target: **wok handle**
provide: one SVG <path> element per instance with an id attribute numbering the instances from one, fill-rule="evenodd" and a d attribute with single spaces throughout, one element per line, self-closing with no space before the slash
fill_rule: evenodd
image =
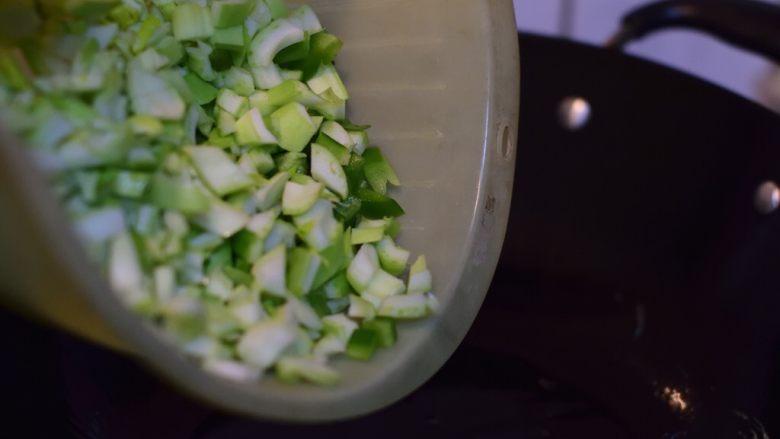
<path id="1" fill-rule="evenodd" d="M 652 33 L 670 28 L 692 29 L 702 31 L 733 45 L 746 49 L 780 63 L 780 6 L 754 0 L 669 0 L 656 2 L 637 9 L 624 16 L 621 29 L 605 44 L 608 48 L 621 49 L 630 42 L 643 38 Z"/>

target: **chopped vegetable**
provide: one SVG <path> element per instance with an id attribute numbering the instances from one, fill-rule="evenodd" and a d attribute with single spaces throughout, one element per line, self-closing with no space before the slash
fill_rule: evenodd
<path id="1" fill-rule="evenodd" d="M 117 2 L 75 0 L 62 7 L 42 7 L 40 38 L 29 38 L 23 48 L 0 48 L 0 99 L 6 124 L 29 143 L 33 157 L 49 175 L 91 257 L 96 258 L 119 301 L 150 319 L 208 372 L 241 383 L 272 375 L 282 381 L 334 386 L 342 377 L 327 362 L 340 355 L 363 361 L 396 344 L 396 321 L 425 317 L 439 309 L 426 260 L 420 255 L 402 280 L 412 253 L 396 244 L 402 207 L 387 193 L 401 182 L 383 153 L 369 144 L 368 128 L 346 120 L 347 89 L 334 65 L 343 42 L 325 30 L 313 9 L 305 5 L 291 11 L 284 0 L 125 0 Z"/>

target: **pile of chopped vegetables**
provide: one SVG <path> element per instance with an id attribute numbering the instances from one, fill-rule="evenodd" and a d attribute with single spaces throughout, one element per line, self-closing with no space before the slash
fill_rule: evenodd
<path id="1" fill-rule="evenodd" d="M 340 377 L 327 360 L 341 354 L 357 360 L 369 360 L 378 348 L 390 348 L 396 341 L 395 320 L 426 318 L 436 308 L 425 258 L 421 256 L 407 269 L 411 253 L 395 244 L 403 209 L 386 192 L 400 181 L 378 148 L 370 147 L 367 128 L 346 120 L 345 103 L 350 96 L 333 64 L 343 42 L 325 30 L 310 6 L 290 10 L 283 0 L 89 0 L 62 2 L 52 14 L 43 14 L 37 35 L 0 49 L 0 116 L 4 124 L 25 139 L 35 160 L 45 170 L 91 257 L 101 265 L 116 294 L 130 307 L 148 317 L 207 370 L 233 380 L 256 380 L 269 371 L 282 380 L 334 385 Z"/>

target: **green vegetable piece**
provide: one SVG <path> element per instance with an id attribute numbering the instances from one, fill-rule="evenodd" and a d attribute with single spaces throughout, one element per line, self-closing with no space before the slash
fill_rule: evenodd
<path id="1" fill-rule="evenodd" d="M 218 107 L 235 117 L 239 117 L 246 109 L 248 105 L 248 101 L 246 97 L 240 96 L 232 90 L 224 88 L 219 91 L 216 103 Z"/>
<path id="2" fill-rule="evenodd" d="M 405 319 L 410 320 L 424 318 L 430 314 L 429 301 L 425 294 L 406 294 L 388 297 L 382 303 L 378 311 L 379 316 L 397 319 Z"/>
<path id="3" fill-rule="evenodd" d="M 292 175 L 303 175 L 308 174 L 309 169 L 308 162 L 308 157 L 305 153 L 291 152 L 290 152 L 277 156 L 276 163 L 276 167 L 281 171 L 285 171 Z"/>
<path id="4" fill-rule="evenodd" d="M 317 314 L 319 317 L 323 317 L 334 314 L 328 305 L 328 299 L 323 290 L 317 290 L 308 294 L 305 298 L 308 303 L 311 307 Z"/>
<path id="5" fill-rule="evenodd" d="M 313 77 L 319 69 L 321 65 L 332 63 L 343 46 L 343 42 L 335 36 L 323 31 L 312 34 L 310 38 L 309 52 L 307 57 L 298 61 L 282 64 L 285 69 L 297 70 L 302 72 L 302 81 L 307 81 Z"/>
<path id="6" fill-rule="evenodd" d="M 281 200 L 286 184 L 289 180 L 290 176 L 287 172 L 281 171 L 273 177 L 255 193 L 255 199 L 258 209 L 265 211 L 278 204 Z"/>
<path id="7" fill-rule="evenodd" d="M 272 127 L 278 138 L 278 143 L 283 149 L 293 152 L 301 152 L 309 143 L 316 132 L 317 128 L 303 105 L 294 102 L 284 106 L 272 113 L 271 118 Z"/>
<path id="8" fill-rule="evenodd" d="M 273 19 L 277 19 L 281 18 L 286 17 L 289 13 L 288 7 L 285 0 L 263 0 L 267 5 Z"/>
<path id="9" fill-rule="evenodd" d="M 232 265 L 233 261 L 231 246 L 227 243 L 224 243 L 218 247 L 207 257 L 204 265 L 205 271 L 209 273 L 227 266 Z"/>
<path id="10" fill-rule="evenodd" d="M 198 75 L 189 72 L 183 77 L 193 97 L 195 103 L 199 105 L 205 105 L 210 103 L 215 100 L 219 92 L 219 90 L 199 77 Z"/>
<path id="11" fill-rule="evenodd" d="M 331 386 L 339 383 L 340 377 L 338 373 L 319 360 L 311 358 L 287 357 L 283 357 L 278 362 L 275 370 L 278 377 L 284 382 L 291 383 L 295 383 L 302 380 L 315 384 L 325 386 Z"/>
<path id="12" fill-rule="evenodd" d="M 402 216 L 405 212 L 396 201 L 391 198 L 368 189 L 358 189 L 356 196 L 361 200 L 361 214 L 368 219 L 380 219 L 388 217 L 395 217 Z"/>
<path id="13" fill-rule="evenodd" d="M 179 41 L 189 41 L 207 39 L 213 34 L 214 30 L 211 15 L 208 10 L 195 3 L 185 3 L 177 5 L 173 12 L 172 17 L 173 35 Z"/>
<path id="14" fill-rule="evenodd" d="M 232 51 L 237 51 L 244 50 L 245 46 L 245 29 L 243 25 L 238 25 L 232 27 L 221 29 L 217 29 L 212 36 L 212 43 L 215 48 L 224 49 Z"/>
<path id="15" fill-rule="evenodd" d="M 397 336 L 396 325 L 394 320 L 386 318 L 378 318 L 363 322 L 361 328 L 375 332 L 378 337 L 378 343 L 381 348 L 390 348 L 397 342 Z"/>
<path id="16" fill-rule="evenodd" d="M 216 80 L 216 73 L 212 65 L 211 60 L 212 48 L 202 42 L 198 41 L 196 47 L 187 47 L 185 50 L 188 56 L 187 61 L 187 65 L 192 72 L 196 74 L 202 79 L 210 82 Z"/>
<path id="17" fill-rule="evenodd" d="M 306 184 L 299 184 L 288 180 L 285 186 L 282 198 L 282 212 L 286 215 L 300 215 L 306 212 L 315 204 L 323 189 L 322 183 L 313 182 Z"/>
<path id="18" fill-rule="evenodd" d="M 348 297 L 352 291 L 345 272 L 340 272 L 340 273 L 327 282 L 324 287 L 324 294 L 330 299 L 339 299 Z"/>
<path id="19" fill-rule="evenodd" d="M 224 86 L 234 91 L 238 95 L 247 97 L 252 95 L 255 91 L 255 88 L 252 76 L 249 72 L 241 68 L 234 66 L 224 73 L 223 78 Z"/>
<path id="20" fill-rule="evenodd" d="M 274 64 L 283 64 L 303 60 L 309 55 L 310 49 L 310 35 L 305 32 L 304 39 L 283 49 L 277 53 L 273 60 Z"/>
<path id="21" fill-rule="evenodd" d="M 133 53 L 137 54 L 141 52 L 146 48 L 149 41 L 155 31 L 161 24 L 160 20 L 155 15 L 150 15 L 142 22 L 135 39 L 132 48 Z"/>
<path id="22" fill-rule="evenodd" d="M 253 108 L 257 108 L 260 112 L 262 116 L 269 116 L 277 108 L 270 103 L 270 98 L 268 92 L 260 90 L 255 92 L 249 96 L 249 105 Z"/>
<path id="23" fill-rule="evenodd" d="M 186 214 L 200 213 L 208 210 L 211 203 L 209 198 L 201 187 L 188 178 L 184 177 L 172 177 L 159 173 L 153 178 L 151 183 L 149 199 L 152 204 L 160 208 L 165 209 L 176 210 Z"/>
<path id="24" fill-rule="evenodd" d="M 432 277 L 429 269 L 428 271 L 425 257 L 421 255 L 410 268 L 410 270 L 407 290 L 407 294 L 417 294 L 431 291 L 432 287 Z"/>
<path id="25" fill-rule="evenodd" d="M 379 263 L 378 256 L 375 249 L 372 245 L 363 245 L 350 263 L 347 272 L 347 278 L 350 284 L 357 292 L 361 293 L 368 288 L 375 274 L 379 269 Z"/>
<path id="26" fill-rule="evenodd" d="M 283 19 L 278 19 L 259 31 L 252 41 L 249 61 L 252 66 L 268 66 L 272 64 L 275 56 L 283 49 L 304 40 L 306 35 L 303 30 L 295 26 L 288 21 Z"/>
<path id="27" fill-rule="evenodd" d="M 327 149 L 338 161 L 343 166 L 348 166 L 351 158 L 351 154 L 349 150 L 323 133 L 321 131 L 314 142 Z"/>
<path id="28" fill-rule="evenodd" d="M 192 221 L 205 229 L 226 239 L 232 236 L 242 229 L 249 222 L 249 218 L 243 211 L 239 210 L 228 204 L 217 200 L 212 200 L 208 210 L 193 217 Z"/>
<path id="29" fill-rule="evenodd" d="M 410 256 L 410 252 L 399 247 L 398 247 L 390 237 L 384 237 L 376 246 L 381 265 L 387 272 L 395 276 L 400 275 L 405 269 Z"/>
<path id="30" fill-rule="evenodd" d="M 384 235 L 384 227 L 360 228 L 361 227 L 352 229 L 352 235 L 351 242 L 353 245 L 357 245 L 369 243 L 375 243 L 381 241 Z"/>
<path id="31" fill-rule="evenodd" d="M 181 43 L 171 36 L 166 36 L 154 47 L 155 51 L 167 59 L 166 67 L 178 64 L 183 59 L 184 53 L 184 48 Z"/>
<path id="32" fill-rule="evenodd" d="M 311 173 L 313 178 L 321 182 L 329 189 L 341 197 L 342 199 L 346 197 L 348 193 L 348 183 L 346 174 L 338 160 L 329 150 L 322 146 L 315 143 L 311 145 Z"/>
<path id="33" fill-rule="evenodd" d="M 378 193 L 383 195 L 386 194 L 388 183 L 398 186 L 400 182 L 395 172 L 386 160 L 378 148 L 369 148 L 364 151 L 363 157 L 365 161 L 364 171 L 366 179 L 371 187 Z"/>
<path id="34" fill-rule="evenodd" d="M 236 140 L 240 145 L 253 146 L 259 146 L 263 145 L 274 144 L 279 141 L 275 135 L 269 130 L 260 112 L 257 108 L 253 108 L 241 116 L 236 123 Z"/>
<path id="35" fill-rule="evenodd" d="M 115 181 L 114 182 L 114 192 L 118 195 L 124 197 L 138 199 L 144 194 L 149 184 L 151 177 L 149 174 L 125 171 L 123 171 L 118 173 Z"/>
<path id="36" fill-rule="evenodd" d="M 252 263 L 262 256 L 264 247 L 264 240 L 248 230 L 242 230 L 235 235 L 232 239 L 233 250 L 239 258 L 248 263 Z"/>
<path id="37" fill-rule="evenodd" d="M 136 68 L 130 67 L 128 74 L 128 89 L 131 105 L 136 114 L 152 116 L 164 120 L 181 120 L 185 114 L 186 106 L 184 101 L 174 88 L 158 75 Z"/>
<path id="38" fill-rule="evenodd" d="M 379 345 L 379 337 L 375 331 L 359 328 L 354 331 L 348 341 L 346 351 L 348 357 L 357 360 L 366 361 L 372 358 Z"/>
<path id="39" fill-rule="evenodd" d="M 286 271 L 286 249 L 284 245 L 279 245 L 256 261 L 252 269 L 253 274 L 257 283 L 261 286 L 263 291 L 275 296 L 284 298 L 287 294 Z"/>
<path id="40" fill-rule="evenodd" d="M 190 146 L 185 149 L 199 175 L 208 186 L 218 195 L 223 196 L 243 190 L 253 185 L 253 180 L 240 169 L 235 163 L 221 148 L 209 146 Z"/>
<path id="41" fill-rule="evenodd" d="M 302 297 L 310 292 L 313 282 L 321 263 L 320 256 L 313 252 L 299 247 L 291 249 L 289 256 L 289 267 L 287 277 L 287 283 L 289 290 L 297 296 Z"/>
<path id="42" fill-rule="evenodd" d="M 252 12 L 254 6 L 253 2 L 244 0 L 216 0 L 211 3 L 212 20 L 215 27 L 219 29 L 242 25 Z"/>
<path id="43" fill-rule="evenodd" d="M 355 319 L 372 320 L 376 315 L 376 311 L 373 305 L 368 301 L 356 295 L 352 295 L 350 298 L 350 305 L 348 311 L 348 316 Z"/>
<path id="44" fill-rule="evenodd" d="M 261 300 L 261 305 L 266 313 L 269 315 L 273 315 L 276 314 L 277 310 L 286 303 L 286 299 L 278 297 L 268 296 L 264 296 Z"/>

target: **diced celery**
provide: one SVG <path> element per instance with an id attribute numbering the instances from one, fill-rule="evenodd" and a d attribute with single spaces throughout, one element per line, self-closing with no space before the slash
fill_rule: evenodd
<path id="1" fill-rule="evenodd" d="M 217 127 L 220 135 L 225 136 L 229 136 L 235 133 L 237 129 L 237 123 L 236 118 L 226 111 L 222 110 L 217 110 Z M 236 142 L 232 141 L 226 146 L 232 146 Z M 219 146 L 226 147 L 221 145 Z"/>
<path id="2" fill-rule="evenodd" d="M 297 247 L 290 250 L 289 261 L 289 267 L 287 277 L 287 284 L 290 291 L 299 297 L 301 297 L 309 293 L 313 282 L 321 263 L 320 256 L 312 251 Z"/>
<path id="3" fill-rule="evenodd" d="M 374 318 L 376 314 L 376 310 L 372 304 L 366 300 L 360 297 L 355 295 L 350 295 L 350 305 L 348 313 L 348 317 L 360 319 L 369 320 Z"/>
<path id="4" fill-rule="evenodd" d="M 257 108 L 252 108 L 241 116 L 236 123 L 236 140 L 240 145 L 253 146 L 257 146 L 277 143 L 278 139 L 268 128 L 260 112 Z"/>
<path id="5" fill-rule="evenodd" d="M 299 27 L 305 31 L 313 34 L 322 31 L 323 27 L 320 23 L 319 19 L 309 5 L 303 5 L 288 15 L 288 19 Z"/>
<path id="6" fill-rule="evenodd" d="M 125 171 L 117 173 L 117 177 L 114 183 L 114 192 L 118 195 L 124 197 L 138 199 L 145 193 L 151 178 L 149 174 Z"/>
<path id="7" fill-rule="evenodd" d="M 238 353 L 244 361 L 253 366 L 264 369 L 273 365 L 284 350 L 294 342 L 297 334 L 296 325 L 288 320 L 284 315 L 286 311 L 280 310 L 279 314 L 272 319 L 262 321 L 251 327 L 241 339 L 238 345 Z"/>
<path id="8" fill-rule="evenodd" d="M 378 269 L 372 278 L 363 294 L 372 296 L 380 299 L 384 299 L 391 296 L 399 295 L 404 293 L 405 287 L 403 281 L 393 276 L 381 269 Z"/>
<path id="9" fill-rule="evenodd" d="M 262 238 L 247 230 L 242 230 L 235 235 L 232 239 L 233 250 L 238 257 L 247 262 L 252 263 L 263 254 L 263 246 L 264 242 Z"/>
<path id="10" fill-rule="evenodd" d="M 286 215 L 299 215 L 304 213 L 310 209 L 316 202 L 323 188 L 322 184 L 316 182 L 312 182 L 308 184 L 299 184 L 288 180 L 285 186 L 282 198 L 282 212 Z"/>
<path id="11" fill-rule="evenodd" d="M 358 329 L 358 324 L 343 314 L 337 314 L 335 315 L 327 316 L 322 318 L 324 333 L 332 335 L 336 337 L 344 343 L 348 341 L 354 332 L 354 331 Z"/>
<path id="12" fill-rule="evenodd" d="M 311 383 L 321 385 L 334 385 L 338 383 L 340 379 L 339 373 L 332 369 L 322 362 L 315 359 L 294 357 L 282 357 L 278 362 L 275 369 L 278 377 L 285 382 L 296 382 L 300 380 L 304 380 Z"/>
<path id="13" fill-rule="evenodd" d="M 354 139 L 350 135 L 340 124 L 334 121 L 325 121 L 321 128 L 321 133 L 328 136 L 331 139 L 350 151 L 355 145 Z"/>
<path id="14" fill-rule="evenodd" d="M 249 98 L 249 103 L 250 107 L 258 109 L 263 116 L 269 116 L 276 108 L 271 104 L 268 92 L 260 90 L 252 94 Z"/>
<path id="15" fill-rule="evenodd" d="M 379 316 L 397 319 L 418 319 L 428 316 L 430 312 L 429 302 L 425 294 L 408 294 L 404 295 L 398 295 L 389 297 L 384 300 L 378 311 Z"/>
<path id="16" fill-rule="evenodd" d="M 195 168 L 206 184 L 215 192 L 221 196 L 227 195 L 250 187 L 253 183 L 252 179 L 241 170 L 235 163 L 221 148 L 209 146 L 191 146 L 186 148 L 186 151 L 190 157 Z"/>
<path id="17" fill-rule="evenodd" d="M 400 275 L 405 269 L 410 256 L 410 252 L 399 247 L 398 247 L 390 237 L 386 237 L 376 245 L 377 251 L 382 267 L 389 273 L 396 276 Z"/>
<path id="18" fill-rule="evenodd" d="M 167 66 L 178 64 L 181 61 L 184 55 L 184 48 L 181 43 L 171 36 L 165 36 L 154 48 L 158 53 L 168 59 Z"/>
<path id="19" fill-rule="evenodd" d="M 185 49 L 188 55 L 187 64 L 190 70 L 201 78 L 206 81 L 214 81 L 216 78 L 216 74 L 212 65 L 210 57 L 212 51 L 211 47 L 199 41 L 195 47 L 188 47 Z"/>
<path id="20" fill-rule="evenodd" d="M 304 328 L 309 330 L 318 332 L 323 329 L 323 324 L 322 322 L 314 310 L 306 302 L 291 296 L 288 300 L 288 305 L 297 322 Z"/>
<path id="21" fill-rule="evenodd" d="M 276 296 L 284 298 L 287 294 L 286 271 L 286 247 L 283 245 L 279 245 L 256 261 L 253 266 L 252 271 L 256 281 L 262 288 L 263 291 Z"/>
<path id="22" fill-rule="evenodd" d="M 161 25 L 161 21 L 154 15 L 149 15 L 142 23 L 137 33 L 132 47 L 132 51 L 137 54 L 143 51 L 146 47 L 155 30 Z"/>
<path id="23" fill-rule="evenodd" d="M 224 88 L 218 92 L 216 100 L 217 106 L 235 117 L 238 117 L 243 114 L 248 105 L 248 101 L 246 97 L 240 96 L 230 89 Z"/>
<path id="24" fill-rule="evenodd" d="M 253 66 L 251 71 L 255 84 L 258 89 L 267 90 L 272 88 L 282 83 L 284 79 L 281 74 L 281 70 L 274 64 L 266 66 Z"/>
<path id="25" fill-rule="evenodd" d="M 156 206 L 165 209 L 171 209 L 180 211 L 186 213 L 197 213 L 206 211 L 211 203 L 208 197 L 202 188 L 190 179 L 183 176 L 176 177 L 172 177 L 162 174 L 158 174 L 152 179 L 150 191 L 150 201 Z"/>
<path id="26" fill-rule="evenodd" d="M 375 243 L 381 241 L 383 237 L 384 233 L 384 228 L 364 228 L 361 227 L 352 229 L 352 235 L 351 242 L 353 245 L 357 245 L 369 243 Z"/>
<path id="27" fill-rule="evenodd" d="M 234 66 L 226 72 L 224 73 L 223 82 L 224 86 L 232 90 L 241 96 L 250 96 L 255 92 L 255 88 L 252 76 L 248 71 Z"/>
<path id="28" fill-rule="evenodd" d="M 286 2 L 286 0 L 263 0 L 266 4 L 268 8 L 273 19 L 277 19 L 282 18 L 287 16 L 289 12 Z"/>
<path id="29" fill-rule="evenodd" d="M 282 107 L 271 115 L 271 120 L 273 129 L 279 140 L 278 145 L 291 152 L 300 152 L 306 147 L 316 132 L 317 128 L 303 105 L 293 102 Z"/>
<path id="30" fill-rule="evenodd" d="M 286 172 L 280 172 L 273 177 L 254 194 L 258 209 L 265 211 L 280 203 L 286 184 L 291 176 Z"/>
<path id="31" fill-rule="evenodd" d="M 278 208 L 274 208 L 258 214 L 252 217 L 246 227 L 252 233 L 262 239 L 265 239 L 270 233 L 276 220 L 282 211 Z"/>
<path id="32" fill-rule="evenodd" d="M 271 65 L 276 54 L 283 49 L 291 45 L 304 40 L 305 34 L 303 30 L 295 26 L 285 19 L 277 19 L 257 33 L 251 43 L 251 52 L 250 61 L 253 66 L 266 66 Z"/>
<path id="33" fill-rule="evenodd" d="M 311 174 L 317 180 L 325 184 L 326 187 L 341 197 L 342 199 L 346 197 L 348 193 L 348 185 L 345 172 L 337 158 L 328 150 L 315 143 L 311 145 Z"/>
<path id="34" fill-rule="evenodd" d="M 295 230 L 288 222 L 277 220 L 271 230 L 264 243 L 264 250 L 269 251 L 279 245 L 283 245 L 288 248 L 293 248 L 295 245 Z"/>
<path id="35" fill-rule="evenodd" d="M 215 48 L 236 51 L 240 51 L 244 49 L 245 45 L 245 30 L 244 25 L 240 24 L 236 26 L 215 30 L 212 36 L 212 43 Z"/>
<path id="36" fill-rule="evenodd" d="M 252 1 L 242 0 L 217 0 L 211 3 L 211 8 L 213 23 L 216 28 L 227 28 L 243 24 L 252 11 L 254 6 Z"/>
<path id="37" fill-rule="evenodd" d="M 187 41 L 205 39 L 210 37 L 214 31 L 211 15 L 207 9 L 195 3 L 184 3 L 178 5 L 174 10 L 172 16 L 173 33 L 175 38 L 180 41 Z"/>
<path id="38" fill-rule="evenodd" d="M 98 242 L 110 239 L 122 232 L 125 228 L 125 220 L 121 209 L 114 207 L 108 207 L 89 213 L 76 220 L 75 227 L 78 234 L 89 242 Z"/>
<path id="39" fill-rule="evenodd" d="M 349 95 L 338 73 L 332 64 L 322 65 L 315 75 L 306 82 L 315 94 L 322 95 L 329 91 L 333 93 L 337 98 L 345 101 L 349 99 Z"/>
<path id="40" fill-rule="evenodd" d="M 186 112 L 185 103 L 175 90 L 168 84 L 161 77 L 138 68 L 131 68 L 128 73 L 128 90 L 133 111 L 137 114 L 152 116 L 164 120 L 181 120 Z"/>
<path id="41" fill-rule="evenodd" d="M 193 73 L 189 72 L 183 77 L 188 86 L 192 94 L 195 103 L 199 105 L 205 105 L 210 103 L 215 100 L 219 92 L 219 90 Z"/>
<path id="42" fill-rule="evenodd" d="M 204 229 L 221 236 L 224 238 L 229 238 L 243 228 L 249 222 L 249 218 L 244 212 L 235 209 L 231 206 L 218 200 L 214 200 L 209 203 L 210 205 L 208 210 L 193 217 L 193 221 Z"/>
<path id="43" fill-rule="evenodd" d="M 361 293 L 368 288 L 375 274 L 379 269 L 379 262 L 377 253 L 372 245 L 367 244 L 362 246 L 351 262 L 347 271 L 347 277 L 351 285 L 357 292 Z"/>
<path id="44" fill-rule="evenodd" d="M 427 268 L 425 256 L 420 256 L 410 268 L 409 278 L 407 290 L 407 294 L 415 294 L 429 292 L 432 287 L 432 279 L 430 271 Z"/>

